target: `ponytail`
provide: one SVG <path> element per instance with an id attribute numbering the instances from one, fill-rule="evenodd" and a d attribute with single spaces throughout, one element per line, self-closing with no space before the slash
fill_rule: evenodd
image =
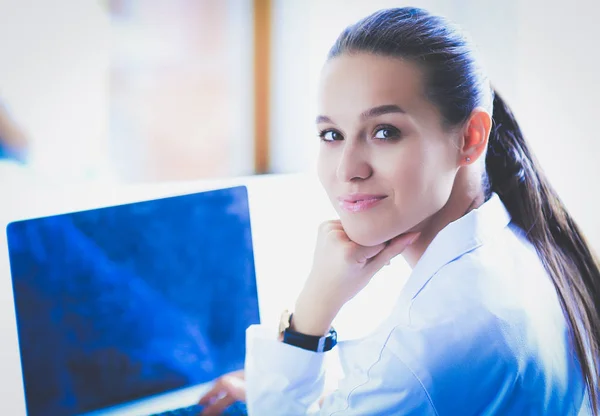
<path id="1" fill-rule="evenodd" d="M 498 194 L 512 216 L 513 222 L 521 228 L 535 248 L 555 287 L 571 332 L 571 340 L 577 354 L 594 413 L 598 415 L 600 405 L 597 383 L 600 379 L 599 347 L 600 341 L 600 274 L 599 267 L 581 232 L 548 182 L 528 146 L 514 117 L 499 95 L 494 93 L 493 106 L 493 124 L 486 157 L 487 178 L 484 182 L 487 198 L 493 192 Z M 379 11 L 348 27 L 338 38 L 329 53 L 329 59 L 347 52 L 363 52 L 413 61 L 424 70 L 424 94 L 439 110 L 445 126 L 462 127 L 477 106 L 487 107 L 490 92 L 489 83 L 484 70 L 473 52 L 473 46 L 462 31 L 442 17 L 433 15 L 422 9 L 405 7 Z"/>
<path id="2" fill-rule="evenodd" d="M 521 228 L 535 248 L 555 286 L 565 315 L 570 325 L 573 341 L 587 387 L 593 413 L 598 415 L 599 405 L 599 393 L 597 384 L 600 379 L 599 367 L 600 335 L 600 275 L 599 264 L 578 227 L 547 180 L 532 153 L 511 111 L 498 94 L 494 91 L 493 110 L 493 122 L 486 159 L 487 181 L 486 197 L 493 192 L 498 194 L 512 216 L 513 222 Z"/>

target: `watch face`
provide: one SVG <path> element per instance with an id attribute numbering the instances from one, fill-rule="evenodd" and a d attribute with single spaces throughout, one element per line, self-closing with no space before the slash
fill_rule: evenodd
<path id="1" fill-rule="evenodd" d="M 289 328 L 290 324 L 290 318 L 291 314 L 288 310 L 284 310 L 282 314 L 280 319 L 279 328 L 279 335 L 281 338 L 285 330 Z"/>

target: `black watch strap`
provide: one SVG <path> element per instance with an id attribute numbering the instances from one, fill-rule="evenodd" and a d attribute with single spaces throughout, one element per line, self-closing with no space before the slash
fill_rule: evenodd
<path id="1" fill-rule="evenodd" d="M 334 328 L 331 328 L 329 332 L 325 336 L 319 337 L 321 336 L 308 335 L 293 331 L 289 328 L 286 328 L 283 334 L 283 342 L 303 349 L 318 352 L 325 352 L 331 350 L 337 343 L 337 333 Z M 290 324 L 293 315 L 290 318 Z"/>

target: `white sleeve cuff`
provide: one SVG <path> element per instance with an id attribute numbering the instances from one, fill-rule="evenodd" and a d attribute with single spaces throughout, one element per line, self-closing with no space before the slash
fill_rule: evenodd
<path id="1" fill-rule="evenodd" d="M 249 410 L 262 411 L 276 411 L 286 409 L 293 410 L 293 414 L 306 414 L 309 408 L 313 408 L 323 390 L 324 378 L 324 354 L 306 350 L 277 341 L 277 330 L 261 325 L 251 325 L 246 332 L 246 360 L 245 367 L 247 391 Z"/>

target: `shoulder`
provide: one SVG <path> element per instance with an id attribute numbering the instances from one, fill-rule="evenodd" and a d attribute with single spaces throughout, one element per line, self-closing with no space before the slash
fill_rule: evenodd
<path id="1" fill-rule="evenodd" d="M 423 386 L 435 408 L 442 412 L 452 414 L 464 412 L 477 413 L 484 404 L 493 402 L 500 392 L 510 388 L 519 374 L 519 357 L 512 349 L 519 336 L 514 332 L 509 320 L 495 314 L 484 299 L 479 299 L 477 293 L 482 294 L 481 290 L 465 284 L 458 289 L 434 289 L 434 285 L 424 288 L 412 302 L 409 312 L 409 321 L 407 325 L 397 325 L 392 331 L 387 346 Z"/>
<path id="2" fill-rule="evenodd" d="M 490 314 L 498 317 L 497 308 L 522 309 L 531 297 L 539 295 L 540 291 L 549 296 L 554 292 L 553 284 L 543 265 L 535 249 L 518 228 L 510 226 L 506 228 L 492 239 L 442 266 L 427 282 L 422 289 L 412 300 L 410 306 L 411 316 L 422 317 L 430 315 L 431 319 L 437 321 L 440 314 L 444 316 L 448 315 L 469 317 L 475 312 Z"/>
<path id="3" fill-rule="evenodd" d="M 549 353 L 566 356 L 565 336 L 566 332 L 564 317 L 552 283 L 534 250 L 520 235 L 512 231 L 444 265 L 409 302 L 407 324 L 395 326 L 388 345 L 423 383 L 436 407 L 447 411 L 453 409 L 454 403 L 469 403 L 475 406 L 488 406 L 510 394 L 517 380 L 537 374 L 559 374 L 538 358 Z M 530 383 L 539 387 L 539 379 L 529 379 Z"/>
<path id="4" fill-rule="evenodd" d="M 434 339 L 453 349 L 454 361 L 460 358 L 473 359 L 473 352 L 479 357 L 480 363 L 502 360 L 514 360 L 515 353 L 513 344 L 518 344 L 532 323 L 545 314 L 561 321 L 562 311 L 552 283 L 535 251 L 523 237 L 508 228 L 497 238 L 465 254 L 440 268 L 408 305 L 408 324 L 428 339 Z M 546 301 L 530 302 L 542 295 Z M 445 354 L 446 349 L 433 355 Z"/>

